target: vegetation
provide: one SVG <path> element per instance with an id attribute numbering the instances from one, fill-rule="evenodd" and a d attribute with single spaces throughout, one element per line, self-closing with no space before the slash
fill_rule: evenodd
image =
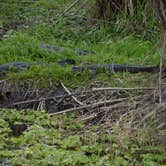
<path id="1" fill-rule="evenodd" d="M 0 74 L 0 85 L 5 80 L 12 81 L 17 83 L 30 82 L 42 87 L 49 88 L 59 81 L 71 88 L 81 88 L 98 81 L 105 85 L 110 85 L 113 87 L 132 87 L 145 86 L 152 87 L 157 79 L 149 81 L 150 74 L 136 74 L 132 76 L 128 73 L 111 73 L 106 71 L 94 73 L 90 71 L 74 72 L 71 71 L 71 65 L 67 65 L 63 67 L 58 64 L 59 60 L 72 59 L 76 61 L 76 65 L 84 65 L 98 63 L 102 63 L 136 65 L 150 65 L 159 66 L 160 62 L 160 57 L 159 50 L 161 46 L 159 22 L 152 7 L 145 0 L 143 4 L 138 3 L 132 12 L 131 6 L 121 6 L 122 10 L 117 9 L 111 10 L 106 2 L 107 8 L 100 3 L 107 0 L 89 0 L 80 8 L 76 6 L 65 15 L 61 15 L 64 10 L 72 3 L 68 0 L 40 0 L 36 1 L 2 0 L 0 2 L 0 64 L 11 62 L 41 62 L 41 65 L 34 65 L 30 69 L 20 72 L 13 71 L 7 72 L 5 76 Z M 58 165 L 109 165 L 117 166 L 122 165 L 151 166 L 166 165 L 165 131 L 159 129 L 153 125 L 153 120 L 138 128 L 138 130 L 130 130 L 126 127 L 122 128 L 116 124 L 104 129 L 100 126 L 82 121 L 78 121 L 75 114 L 68 114 L 51 116 L 45 111 L 5 109 L 0 108 L 0 163 L 3 165 Z M 42 44 L 57 45 L 63 47 L 94 51 L 96 54 L 89 54 L 85 56 L 80 56 L 74 51 L 67 49 L 57 52 L 53 51 L 49 52 L 44 50 L 38 46 Z M 112 93 L 112 97 L 120 96 L 131 97 L 134 104 L 130 107 L 137 107 L 131 94 L 117 92 L 117 94 Z M 153 108 L 154 116 L 161 116 L 159 111 L 157 115 L 158 104 L 152 104 L 150 99 L 150 103 Z M 0 104 L 3 97 L 0 91 Z M 105 10 L 105 15 L 102 15 L 103 9 Z M 158 100 L 154 94 L 154 100 Z M 124 118 L 128 123 L 128 118 Z M 153 110 L 147 110 L 148 113 Z M 71 16 L 73 12 L 77 12 Z"/>
<path id="2" fill-rule="evenodd" d="M 52 64 L 48 67 L 38 66 L 33 67 L 29 70 L 22 73 L 16 73 L 9 74 L 9 78 L 11 77 L 17 79 L 17 80 L 31 78 L 35 79 L 47 78 L 50 80 L 63 80 L 67 85 L 72 86 L 69 84 L 75 82 L 75 85 L 79 85 L 93 78 L 89 72 L 81 73 L 71 73 L 71 66 L 63 67 L 59 66 L 57 62 L 64 59 L 69 58 L 76 60 L 76 65 L 82 65 L 96 63 L 114 63 L 134 65 L 159 65 L 158 40 L 158 35 L 155 33 L 148 32 L 148 30 L 153 30 L 158 27 L 155 19 L 146 18 L 146 22 L 143 24 L 148 27 L 141 27 L 144 29 L 139 31 L 139 27 L 134 27 L 134 25 L 130 27 L 123 26 L 131 23 L 124 22 L 124 17 L 119 15 L 115 21 L 115 25 L 105 24 L 99 22 L 94 24 L 92 22 L 85 19 L 80 19 L 76 17 L 62 18 L 57 16 L 69 3 L 69 1 L 42 1 L 24 3 L 15 1 L 11 4 L 9 1 L 2 2 L 1 9 L 1 25 L 2 27 L 9 24 L 9 30 L 4 35 L 0 44 L 0 64 L 16 61 L 37 62 L 42 62 Z M 39 48 L 39 44 L 43 44 L 58 45 L 71 48 L 77 48 L 95 51 L 97 55 L 77 56 L 75 52 L 66 50 L 58 53 L 45 51 Z M 104 74 L 104 78 L 108 78 L 108 74 Z M 136 24 L 140 25 L 139 21 L 132 24 Z M 140 14 L 139 18 L 143 18 Z M 134 20 L 138 20 L 136 17 Z M 96 79 L 100 79 L 100 77 Z"/>
<path id="3" fill-rule="evenodd" d="M 28 110 L 24 111 L 8 110 L 0 109 L 0 139 L 1 137 L 0 146 L 0 162 L 7 165 L 58 165 L 113 165 L 117 166 L 122 165 L 148 165 L 164 165 L 166 161 L 166 156 L 163 147 L 158 144 L 154 139 L 142 140 L 140 139 L 145 137 L 142 129 L 139 138 L 135 137 L 134 139 L 124 131 L 115 130 L 114 133 L 97 134 L 97 125 L 88 130 L 83 122 L 76 122 L 72 116 L 55 116 L 49 117 L 48 114 L 43 111 L 34 111 Z M 26 130 L 22 133 L 20 132 L 23 125 L 27 126 Z M 152 131 L 146 130 L 147 134 Z M 122 133 L 126 133 L 125 135 L 121 136 Z"/>

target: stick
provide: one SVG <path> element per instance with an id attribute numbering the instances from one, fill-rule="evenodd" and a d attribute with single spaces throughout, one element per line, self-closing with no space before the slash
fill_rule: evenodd
<path id="1" fill-rule="evenodd" d="M 76 111 L 88 108 L 94 108 L 102 105 L 109 104 L 113 104 L 114 103 L 123 101 L 129 99 L 127 98 L 122 98 L 122 99 L 108 100 L 99 102 L 92 104 L 82 106 L 74 108 L 67 109 L 63 111 L 53 113 L 49 114 L 50 116 L 55 115 L 62 114 L 74 111 Z"/>
<path id="2" fill-rule="evenodd" d="M 64 14 L 70 10 L 77 4 L 82 0 L 77 0 L 75 1 L 68 7 L 60 14 L 60 18 L 62 16 L 64 16 Z"/>
<path id="3" fill-rule="evenodd" d="M 97 89 L 99 88 L 94 88 L 91 90 L 89 90 L 81 92 L 77 92 L 65 95 L 54 96 L 50 97 L 44 97 L 36 99 L 27 100 L 23 101 L 19 101 L 11 104 L 15 106 L 16 105 L 26 104 L 34 102 L 39 102 L 43 100 L 46 100 L 44 101 L 49 100 L 50 100 L 62 98 L 70 97 L 74 95 L 79 95 L 84 94 L 82 93 L 89 94 L 94 92 L 101 91 Z M 116 86 L 114 90 L 118 89 L 120 88 L 116 88 Z"/>
<path id="4" fill-rule="evenodd" d="M 156 88 L 154 87 L 137 87 L 129 88 L 115 87 L 102 87 L 100 88 L 92 88 L 92 91 L 98 91 L 111 90 L 153 90 Z"/>
<path id="5" fill-rule="evenodd" d="M 43 100 L 50 100 L 62 98 L 71 97 L 73 95 L 80 95 L 82 93 L 92 93 L 92 91 L 83 91 L 85 92 L 80 92 L 72 93 L 69 95 L 70 94 L 64 95 L 54 96 L 50 97 L 46 97 L 35 99 L 28 100 L 16 102 L 11 105 L 17 105 L 26 104 L 34 102 L 39 102 Z"/>
<path id="6" fill-rule="evenodd" d="M 74 101 L 80 105 L 85 105 L 75 97 L 73 96 L 71 92 L 66 88 L 68 87 L 64 87 L 66 86 L 61 82 L 60 81 L 61 85 L 68 94 L 69 95 L 71 96 Z"/>
<path id="7" fill-rule="evenodd" d="M 78 120 L 79 121 L 86 121 L 94 118 L 97 117 L 97 114 L 93 114 L 91 115 Z"/>

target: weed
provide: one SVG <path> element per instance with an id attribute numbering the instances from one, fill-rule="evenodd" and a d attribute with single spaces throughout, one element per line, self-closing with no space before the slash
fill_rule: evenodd
<path id="1" fill-rule="evenodd" d="M 135 165 L 148 165 L 152 163 L 157 165 L 164 164 L 166 160 L 164 151 L 160 144 L 156 145 L 150 145 L 151 140 L 149 140 L 149 143 L 139 145 L 137 141 L 139 141 L 140 137 L 137 138 L 138 140 L 132 141 L 126 134 L 126 141 L 122 144 L 118 142 L 119 138 L 119 132 L 109 133 L 104 135 L 97 135 L 94 130 L 89 128 L 88 134 L 90 141 L 88 141 L 87 137 L 84 133 L 82 134 L 76 134 L 83 129 L 79 128 L 75 129 L 75 134 L 73 134 L 73 130 L 68 128 L 68 125 L 72 125 L 74 124 L 79 126 L 79 122 L 76 123 L 72 118 L 66 115 L 60 116 L 50 117 L 43 111 L 38 112 L 30 110 L 21 111 L 0 109 L 0 120 L 1 124 L 0 137 L 1 138 L 0 145 L 0 162 L 3 163 L 13 165 L 39 165 L 37 164 L 46 165 L 61 165 L 63 162 L 63 165 L 98 165 L 102 163 L 105 165 L 131 165 L 134 161 Z M 22 131 L 21 135 L 17 136 L 13 135 L 14 128 L 10 128 L 11 123 L 12 125 L 21 124 L 25 124 L 29 127 L 26 130 Z M 94 139 L 94 134 L 97 139 Z M 125 138 L 125 135 L 122 137 Z"/>

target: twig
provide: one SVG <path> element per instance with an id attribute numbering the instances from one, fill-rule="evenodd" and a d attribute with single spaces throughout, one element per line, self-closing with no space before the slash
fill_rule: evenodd
<path id="1" fill-rule="evenodd" d="M 60 14 L 60 17 L 64 16 L 66 12 L 67 12 L 72 9 L 75 5 L 79 3 L 81 0 L 77 0 L 75 1 L 68 7 Z"/>
<path id="2" fill-rule="evenodd" d="M 139 87 L 129 88 L 115 87 L 103 87 L 101 88 L 92 88 L 92 91 L 97 91 L 110 90 L 153 90 L 156 88 L 154 87 Z"/>
<path id="3" fill-rule="evenodd" d="M 74 108 L 67 109 L 63 111 L 53 113 L 49 114 L 50 116 L 55 115 L 62 114 L 74 111 L 76 111 L 89 108 L 93 108 L 107 104 L 111 104 L 123 101 L 129 99 L 127 98 L 120 98 L 122 99 L 108 100 L 99 102 L 92 104 L 82 106 Z"/>
<path id="4" fill-rule="evenodd" d="M 66 86 L 61 82 L 60 81 L 61 85 L 68 94 L 69 95 L 70 95 L 75 102 L 82 106 L 83 105 L 85 105 L 75 97 L 73 96 L 71 92 L 66 88 L 68 87 L 64 87 Z"/>
<path id="5" fill-rule="evenodd" d="M 42 110 L 44 110 L 45 106 L 45 100 L 41 100 L 38 105 L 37 110 L 37 111 Z"/>
<path id="6" fill-rule="evenodd" d="M 74 95 L 78 95 L 83 94 L 83 93 L 88 94 L 98 91 L 96 87 L 96 89 L 94 88 L 91 90 L 89 90 L 78 92 L 73 93 L 69 94 L 56 96 L 48 97 L 44 97 L 36 99 L 22 101 L 16 102 L 11 104 L 14 106 L 17 105 L 26 104 L 34 102 L 39 102 L 43 100 L 46 100 L 44 101 L 49 100 L 58 99 L 68 97 L 70 97 Z M 141 97 L 142 99 L 142 96 Z"/>
<path id="7" fill-rule="evenodd" d="M 69 95 L 70 94 L 64 95 L 54 96 L 50 97 L 46 97 L 35 99 L 29 100 L 21 101 L 13 103 L 11 104 L 13 105 L 17 105 L 26 104 L 34 102 L 39 102 L 43 100 L 50 100 L 63 98 L 63 99 L 67 97 L 71 97 L 73 95 L 78 95 L 82 93 L 92 93 L 92 91 L 87 91 L 83 92 L 80 92 L 72 93 Z"/>
<path id="8" fill-rule="evenodd" d="M 76 120 L 78 121 L 84 121 L 92 119 L 98 116 L 96 115 L 98 114 L 92 114 L 92 115 L 85 117 L 81 119 Z"/>
<path id="9" fill-rule="evenodd" d="M 91 115 L 86 115 L 86 114 L 81 117 L 76 120 L 78 121 L 84 121 L 95 118 L 95 117 L 99 117 L 97 116 L 104 112 L 105 112 L 109 113 L 107 112 L 111 110 L 109 109 L 118 108 L 120 104 L 121 106 L 119 107 L 123 107 L 124 109 L 125 105 L 122 105 L 120 103 L 116 103 L 118 104 L 115 104 L 112 106 L 105 107 L 107 106 L 103 107 L 101 107 L 100 106 L 99 111 L 95 112 L 97 111 L 95 109 L 93 114 L 93 112 L 91 113 L 89 114 Z M 107 116 L 106 113 L 105 115 Z"/>

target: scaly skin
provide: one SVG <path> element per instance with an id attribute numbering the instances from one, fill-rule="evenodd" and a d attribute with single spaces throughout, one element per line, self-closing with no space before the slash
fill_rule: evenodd
<path id="1" fill-rule="evenodd" d="M 80 66 L 74 66 L 72 67 L 72 71 L 81 71 L 85 69 L 91 70 L 94 71 L 102 69 L 112 72 L 128 72 L 132 73 L 147 72 L 157 72 L 159 71 L 159 67 L 157 66 L 131 66 L 127 65 L 113 64 L 91 64 L 93 65 L 82 66 L 84 67 Z"/>
<path id="2" fill-rule="evenodd" d="M 53 45 L 42 44 L 38 47 L 47 51 L 61 52 L 59 51 L 68 50 L 73 51 L 79 56 L 85 56 L 89 54 L 95 54 L 95 52 L 86 50 L 82 50 L 78 48 L 71 48 L 65 47 L 54 45 Z"/>
<path id="3" fill-rule="evenodd" d="M 159 72 L 159 67 L 157 66 L 132 66 L 116 64 L 91 64 L 93 65 L 81 66 L 73 66 L 71 70 L 74 71 L 81 71 L 87 69 L 93 71 L 102 70 L 106 70 L 112 72 L 127 72 L 131 73 L 148 72 L 150 73 Z M 0 75 L 5 73 L 5 72 L 9 71 L 13 69 L 15 69 L 19 71 L 23 71 L 28 69 L 29 68 L 33 65 L 39 65 L 43 64 L 47 66 L 49 66 L 50 65 L 38 62 L 31 62 L 33 63 L 27 62 L 10 62 L 12 63 L 8 63 L 0 65 Z M 76 62 L 69 59 L 61 61 L 58 62 L 62 67 L 68 64 L 74 65 L 75 63 Z M 164 71 L 166 71 L 165 67 L 163 70 Z"/>
<path id="4" fill-rule="evenodd" d="M 33 65 L 39 65 L 43 63 L 35 62 L 10 62 L 12 63 L 8 63 L 0 65 L 0 77 L 5 75 L 5 73 L 10 71 L 14 69 L 15 70 L 19 71 L 23 71 L 28 69 Z"/>

